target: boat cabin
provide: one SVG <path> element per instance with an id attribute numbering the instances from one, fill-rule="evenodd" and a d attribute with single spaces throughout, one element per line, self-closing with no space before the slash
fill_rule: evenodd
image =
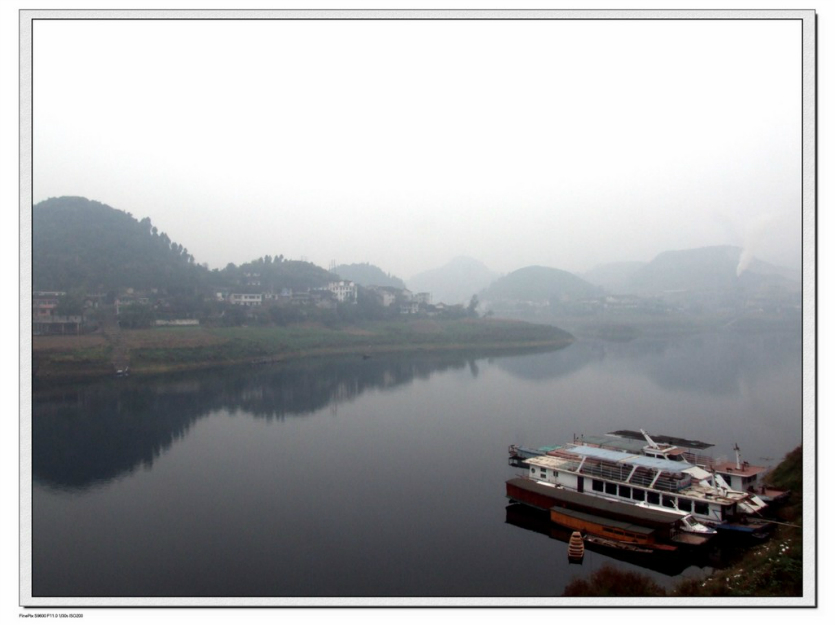
<path id="1" fill-rule="evenodd" d="M 574 446 L 552 451 L 546 455 L 525 459 L 528 478 L 547 484 L 607 499 L 650 508 L 662 509 L 666 508 L 684 514 L 691 514 L 700 522 L 721 523 L 737 514 L 736 501 L 723 495 L 714 488 L 703 485 L 699 480 L 706 473 L 689 463 L 645 456 L 594 447 Z"/>
<path id="2" fill-rule="evenodd" d="M 731 489 L 740 491 L 755 492 L 761 488 L 761 478 L 767 471 L 766 467 L 757 466 L 751 465 L 747 462 L 742 462 L 736 463 L 729 461 L 723 463 L 715 464 L 713 467 L 714 471 L 724 479 Z"/>

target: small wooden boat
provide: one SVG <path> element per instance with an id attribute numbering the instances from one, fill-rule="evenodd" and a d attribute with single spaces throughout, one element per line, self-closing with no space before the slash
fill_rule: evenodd
<path id="1" fill-rule="evenodd" d="M 568 545 L 568 556 L 569 562 L 577 563 L 581 563 L 584 557 L 584 544 L 582 534 L 578 531 L 574 531 L 571 536 Z"/>

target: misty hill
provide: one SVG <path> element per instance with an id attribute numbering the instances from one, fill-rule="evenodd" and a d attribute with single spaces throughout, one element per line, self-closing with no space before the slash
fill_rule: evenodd
<path id="1" fill-rule="evenodd" d="M 130 287 L 143 290 L 156 288 L 172 293 L 194 292 L 207 271 L 194 263 L 194 259 L 183 246 L 174 242 L 164 233 L 160 233 L 147 217 L 139 221 L 130 214 L 98 202 L 79 197 L 59 197 L 46 200 L 32 207 L 32 255 L 33 287 L 38 290 L 61 290 L 84 289 L 90 292 L 108 292 Z"/>
<path id="2" fill-rule="evenodd" d="M 457 304 L 468 303 L 473 295 L 485 288 L 498 277 L 497 273 L 492 271 L 479 261 L 472 258 L 461 256 L 454 259 L 442 267 L 420 273 L 408 280 L 408 288 L 414 292 L 430 292 L 434 302 L 442 302 L 448 304 Z"/>
<path id="3" fill-rule="evenodd" d="M 332 272 L 344 280 L 350 280 L 361 286 L 370 286 L 393 287 L 400 289 L 406 289 L 405 283 L 401 279 L 386 273 L 378 267 L 367 263 L 358 264 L 340 265 L 334 268 Z"/>
<path id="4" fill-rule="evenodd" d="M 233 292 L 279 292 L 285 288 L 300 290 L 325 286 L 337 276 L 309 262 L 285 260 L 282 256 L 265 256 L 237 266 L 231 263 L 222 270 L 210 271 L 196 264 L 193 256 L 180 244 L 173 242 L 164 232 L 160 233 L 147 217 L 138 222 L 131 214 L 98 202 L 79 197 L 61 197 L 50 199 L 33 206 L 32 219 L 33 254 L 32 259 L 34 290 L 46 290 L 98 292 L 115 294 L 129 287 L 141 292 L 154 289 L 169 295 L 205 296 L 218 289 L 227 289 Z"/>
<path id="5" fill-rule="evenodd" d="M 631 292 L 632 286 L 632 280 L 636 272 L 647 264 L 644 262 L 634 261 L 632 262 L 622 262 L 610 263 L 596 266 L 591 270 L 581 275 L 581 277 L 592 284 L 599 286 L 611 293 L 621 294 Z"/>
<path id="6" fill-rule="evenodd" d="M 631 292 L 652 295 L 676 291 L 705 292 L 737 292 L 741 289 L 756 290 L 777 286 L 792 290 L 799 289 L 800 283 L 791 279 L 791 271 L 754 258 L 738 276 L 742 249 L 735 246 L 714 246 L 687 250 L 663 252 L 635 272 L 630 280 Z"/>
<path id="7" fill-rule="evenodd" d="M 329 282 L 338 280 L 338 276 L 310 262 L 284 259 L 282 255 L 274 256 L 268 255 L 237 266 L 230 262 L 223 270 L 213 270 L 208 277 L 213 289 L 224 288 L 234 292 L 262 293 L 266 292 L 279 293 L 284 289 L 296 291 L 325 287 Z"/>
<path id="8" fill-rule="evenodd" d="M 564 300 L 571 300 L 599 295 L 601 290 L 588 282 L 571 273 L 553 268 L 538 266 L 530 266 L 513 272 L 497 280 L 480 294 L 481 300 L 492 303 L 506 301 L 552 303 Z"/>

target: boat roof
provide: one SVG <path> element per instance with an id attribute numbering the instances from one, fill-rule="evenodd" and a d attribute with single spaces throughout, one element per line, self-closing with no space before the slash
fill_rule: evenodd
<path id="1" fill-rule="evenodd" d="M 599 446 L 615 447 L 624 451 L 629 451 L 637 454 L 642 452 L 647 443 L 643 438 L 641 441 L 611 436 L 590 436 L 584 435 L 577 443 Z"/>
<path id="2" fill-rule="evenodd" d="M 682 472 L 694 466 L 690 463 L 681 461 L 676 461 L 660 458 L 656 458 L 608 449 L 587 446 L 585 445 L 579 445 L 574 447 L 567 447 L 566 451 L 581 456 L 605 460 L 616 463 L 630 464 L 653 469 L 671 472 Z"/>
<path id="3" fill-rule="evenodd" d="M 715 471 L 725 473 L 746 477 L 753 477 L 767 471 L 766 467 L 751 465 L 747 463 L 742 464 L 738 469 L 736 463 L 737 462 L 727 461 L 726 462 L 715 464 L 713 468 Z"/>
<path id="4" fill-rule="evenodd" d="M 537 456 L 526 460 L 527 465 L 536 466 L 548 469 L 557 469 L 567 465 L 574 464 L 578 462 L 577 460 L 572 460 L 561 457 L 545 455 L 546 456 Z"/>

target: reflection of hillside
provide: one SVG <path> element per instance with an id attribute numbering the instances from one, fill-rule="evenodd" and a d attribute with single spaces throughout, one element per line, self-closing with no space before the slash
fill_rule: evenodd
<path id="1" fill-rule="evenodd" d="M 788 333 L 780 334 L 737 335 L 726 332 L 709 333 L 676 340 L 640 340 L 625 344 L 606 344 L 606 358 L 615 361 L 628 361 L 628 367 L 641 372 L 663 389 L 673 391 L 684 391 L 714 395 L 724 395 L 738 393 L 741 382 L 761 376 L 764 371 L 783 369 L 792 359 L 796 360 L 798 372 L 800 367 L 801 345 L 798 337 Z"/>
<path id="2" fill-rule="evenodd" d="M 477 375 L 476 354 L 449 354 L 378 357 L 367 360 L 343 359 L 172 375 L 151 379 L 131 378 L 58 389 L 33 395 L 32 438 L 32 470 L 35 481 L 58 488 L 84 488 L 128 474 L 142 466 L 149 466 L 178 439 L 183 438 L 193 423 L 216 410 L 241 411 L 269 420 L 311 414 L 333 403 L 352 399 L 371 389 L 385 389 L 407 384 L 416 379 L 428 378 L 434 372 L 469 367 L 472 375 Z"/>
<path id="3" fill-rule="evenodd" d="M 721 395 L 736 394 L 744 380 L 757 378 L 767 371 L 781 371 L 794 360 L 800 370 L 801 345 L 799 337 L 791 333 L 774 333 L 740 334 L 729 330 L 672 339 L 662 338 L 642 338 L 627 342 L 616 342 L 593 339 L 578 340 L 564 349 L 518 358 L 503 358 L 496 363 L 499 368 L 520 379 L 539 381 L 557 379 L 568 376 L 593 363 L 602 363 L 613 370 L 641 374 L 665 390 Z"/>
<path id="4" fill-rule="evenodd" d="M 555 351 L 521 357 L 511 357 L 503 358 L 497 362 L 498 367 L 516 377 L 522 379 L 535 381 L 555 379 L 566 376 L 580 370 L 591 362 L 601 360 L 604 354 L 603 346 L 596 342 L 577 341 L 566 347 Z"/>
<path id="5" fill-rule="evenodd" d="M 103 384 L 94 386 L 61 389 L 61 391 L 33 397 L 32 418 L 32 472 L 34 480 L 59 488 L 87 487 L 131 472 L 141 465 L 148 466 L 177 439 L 182 438 L 200 414 L 198 405 L 192 402 L 193 392 L 179 392 L 176 388 L 158 389 L 131 384 Z"/>

